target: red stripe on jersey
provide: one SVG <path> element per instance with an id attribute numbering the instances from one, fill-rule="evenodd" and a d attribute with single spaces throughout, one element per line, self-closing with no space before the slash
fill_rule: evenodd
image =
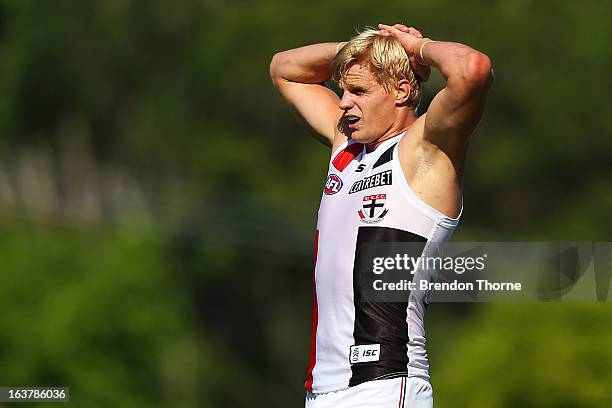
<path id="1" fill-rule="evenodd" d="M 405 382 L 405 377 L 402 377 L 400 385 L 400 394 L 398 408 L 402 408 L 402 402 L 405 390 L 404 388 Z"/>
<path id="2" fill-rule="evenodd" d="M 348 146 L 341 152 L 336 156 L 332 162 L 333 166 L 339 171 L 341 172 L 360 154 L 363 150 L 363 145 L 359 143 L 355 143 Z"/>
<path id="3" fill-rule="evenodd" d="M 305 389 L 309 392 L 312 392 L 313 377 L 312 374 L 316 361 L 316 336 L 318 320 L 318 310 L 316 288 L 316 284 L 315 275 L 317 259 L 319 230 L 316 230 L 314 244 L 314 258 L 313 279 L 312 277 L 314 295 L 313 298 L 312 327 L 310 357 L 307 372 L 307 379 L 304 385 Z"/>

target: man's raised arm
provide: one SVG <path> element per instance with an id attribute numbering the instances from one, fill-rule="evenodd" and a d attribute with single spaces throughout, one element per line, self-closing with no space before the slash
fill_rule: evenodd
<path id="1" fill-rule="evenodd" d="M 425 119 L 424 138 L 439 147 L 451 156 L 461 155 L 466 145 L 467 141 L 479 122 L 484 110 L 487 92 L 493 77 L 490 60 L 486 55 L 465 45 L 451 42 L 434 41 L 419 38 L 390 26 L 380 24 L 379 28 L 397 37 L 401 42 L 408 54 L 414 56 L 419 63 L 432 66 L 439 70 L 446 80 L 446 86 L 433 99 L 427 111 Z"/>
<path id="2" fill-rule="evenodd" d="M 332 91 L 322 84 L 332 76 L 331 63 L 336 54 L 339 43 L 322 43 L 279 52 L 273 56 L 270 66 L 270 75 L 275 86 L 283 98 L 296 112 L 314 134 L 317 139 L 329 146 L 333 146 L 338 121 L 342 113 L 339 107 L 339 97 Z"/>

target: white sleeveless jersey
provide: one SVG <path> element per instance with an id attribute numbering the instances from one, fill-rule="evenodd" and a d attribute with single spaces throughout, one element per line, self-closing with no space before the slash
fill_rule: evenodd
<path id="1" fill-rule="evenodd" d="M 449 218 L 421 201 L 410 188 L 404 176 L 398 157 L 398 144 L 403 133 L 382 143 L 375 151 L 367 153 L 363 144 L 348 140 L 332 156 L 318 214 L 317 229 L 315 237 L 314 299 L 311 353 L 305 387 L 309 392 L 322 393 L 344 389 L 370 380 L 403 376 L 414 376 L 429 380 L 429 367 L 425 345 L 424 318 L 426 303 L 424 296 L 410 295 L 410 302 L 367 302 L 361 298 L 360 280 L 356 271 L 361 244 L 372 242 L 416 242 L 426 246 L 427 242 L 441 242 L 450 238 L 459 218 Z M 367 357 L 356 357 L 359 346 Z"/>

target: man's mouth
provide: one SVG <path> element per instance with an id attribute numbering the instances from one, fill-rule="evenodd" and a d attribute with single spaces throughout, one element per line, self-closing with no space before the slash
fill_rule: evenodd
<path id="1" fill-rule="evenodd" d="M 353 115 L 347 115 L 346 118 L 348 125 L 349 128 L 354 129 L 356 128 L 361 118 L 358 117 Z"/>

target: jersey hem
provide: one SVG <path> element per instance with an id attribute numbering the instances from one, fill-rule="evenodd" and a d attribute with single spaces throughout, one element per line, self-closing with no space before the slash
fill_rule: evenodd
<path id="1" fill-rule="evenodd" d="M 425 381 L 430 382 L 429 376 L 417 375 L 412 374 L 408 371 L 409 372 L 399 372 L 391 373 L 387 374 L 361 382 L 352 386 L 345 385 L 334 387 L 335 386 L 326 387 L 322 390 L 310 391 L 306 390 L 307 394 L 314 395 L 319 395 L 326 394 L 343 391 L 352 388 L 356 387 L 362 384 L 374 381 L 391 379 L 403 377 L 408 378 L 418 378 Z"/>

